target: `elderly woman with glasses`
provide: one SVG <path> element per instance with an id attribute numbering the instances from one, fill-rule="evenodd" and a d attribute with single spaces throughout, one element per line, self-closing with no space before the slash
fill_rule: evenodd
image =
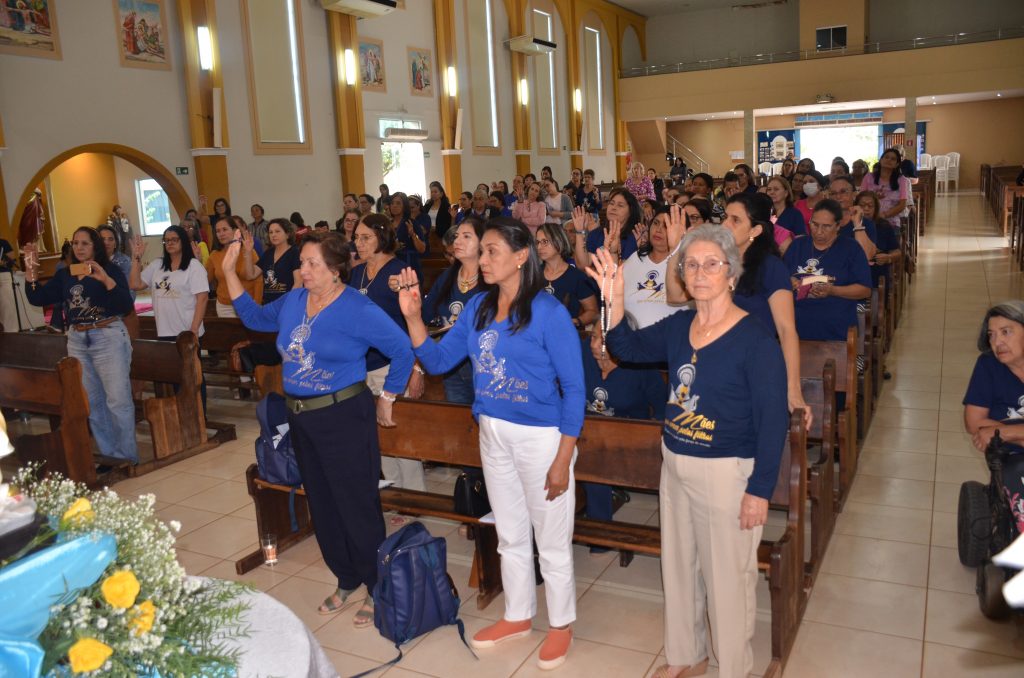
<path id="1" fill-rule="evenodd" d="M 691 229 L 681 241 L 681 267 L 687 291 L 695 303 L 695 313 L 676 313 L 645 329 L 633 330 L 625 323 L 622 303 L 608 303 L 607 349 L 621 360 L 631 362 L 665 361 L 669 366 L 670 388 L 662 440 L 663 461 L 660 486 L 661 563 L 665 598 L 665 650 L 668 663 L 653 674 L 662 678 L 703 675 L 708 667 L 708 632 L 714 643 L 721 677 L 746 677 L 753 668 L 752 640 L 756 614 L 757 550 L 777 477 L 788 423 L 786 370 L 781 348 L 769 329 L 734 303 L 732 294 L 744 269 L 732 234 L 721 226 L 705 225 Z M 612 299 L 622 298 L 626 285 L 613 257 L 601 249 L 588 272 L 599 284 L 611 277 Z M 710 629 L 705 625 L 705 609 L 710 619 Z"/>
<path id="2" fill-rule="evenodd" d="M 870 296 L 871 276 L 867 258 L 860 244 L 854 238 L 839 236 L 840 224 L 843 219 L 843 210 L 837 201 L 826 199 L 816 205 L 808 225 L 809 237 L 797 238 L 782 257 L 796 294 L 795 307 L 797 335 L 804 340 L 845 341 L 849 326 L 857 326 L 857 302 Z"/>

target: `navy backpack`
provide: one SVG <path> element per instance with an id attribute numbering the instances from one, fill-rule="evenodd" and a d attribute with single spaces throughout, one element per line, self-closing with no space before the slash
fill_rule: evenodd
<path id="1" fill-rule="evenodd" d="M 260 478 L 270 483 L 292 487 L 289 496 L 289 513 L 291 532 L 296 532 L 299 528 L 295 510 L 295 497 L 297 489 L 303 484 L 288 431 L 284 434 L 275 447 L 273 439 L 278 434 L 277 427 L 287 422 L 287 410 L 284 396 L 272 392 L 263 398 L 257 405 L 257 417 L 260 428 L 260 435 L 255 442 L 255 451 Z"/>
<path id="2" fill-rule="evenodd" d="M 377 566 L 377 583 L 373 592 L 375 625 L 383 637 L 394 642 L 399 655 L 385 665 L 359 675 L 366 675 L 382 668 L 396 664 L 403 656 L 400 646 L 417 637 L 441 626 L 456 625 L 463 642 L 468 649 L 463 622 L 458 618 L 460 602 L 456 588 L 446 569 L 446 542 L 444 538 L 432 536 L 419 521 L 410 523 L 387 538 L 378 549 Z"/>

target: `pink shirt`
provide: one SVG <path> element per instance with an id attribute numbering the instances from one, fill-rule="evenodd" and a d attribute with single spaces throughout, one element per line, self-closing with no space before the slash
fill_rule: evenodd
<path id="1" fill-rule="evenodd" d="M 870 191 L 875 192 L 879 199 L 881 212 L 892 210 L 900 201 L 906 201 L 911 191 L 909 181 L 906 177 L 900 176 L 898 182 L 898 189 L 893 190 L 888 181 L 882 181 L 880 187 L 875 181 L 874 174 L 870 173 L 863 178 L 860 188 L 861 191 Z M 900 224 L 900 214 L 886 219 L 890 224 L 898 228 Z"/>
<path id="2" fill-rule="evenodd" d="M 629 178 L 624 183 L 625 188 L 639 200 L 647 199 L 656 200 L 653 184 L 646 176 L 638 180 Z"/>
<path id="3" fill-rule="evenodd" d="M 808 208 L 806 197 L 794 203 L 794 207 L 800 212 L 803 217 L 806 225 L 810 223 L 812 213 L 809 207 Z"/>
<path id="4" fill-rule="evenodd" d="M 512 213 L 513 217 L 520 220 L 530 228 L 531 232 L 535 232 L 538 227 L 546 222 L 547 218 L 547 205 L 542 201 L 535 201 L 521 200 L 515 202 L 512 207 Z"/>
<path id="5" fill-rule="evenodd" d="M 781 246 L 785 242 L 793 238 L 793 233 L 784 227 L 780 226 L 777 224 L 773 224 L 774 228 L 774 237 L 776 244 Z"/>

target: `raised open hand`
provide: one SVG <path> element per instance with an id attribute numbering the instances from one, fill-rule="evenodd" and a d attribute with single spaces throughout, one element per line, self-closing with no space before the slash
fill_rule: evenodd
<path id="1" fill-rule="evenodd" d="M 673 204 L 670 208 L 668 216 L 667 236 L 669 252 L 674 251 L 681 241 L 687 230 L 687 220 L 685 212 L 681 206 Z"/>
<path id="2" fill-rule="evenodd" d="M 421 317 L 422 307 L 422 301 L 417 274 L 413 268 L 404 268 L 398 276 L 398 297 L 400 309 L 405 317 Z"/>

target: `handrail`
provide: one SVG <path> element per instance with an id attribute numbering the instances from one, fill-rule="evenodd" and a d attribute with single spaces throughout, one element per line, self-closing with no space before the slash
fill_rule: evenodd
<path id="1" fill-rule="evenodd" d="M 746 57 L 710 59 L 704 59 L 693 62 L 686 62 L 629 68 L 620 71 L 620 78 L 640 77 L 650 75 L 708 70 L 723 68 L 787 62 L 814 59 L 908 50 L 1018 38 L 1024 37 L 1024 25 L 983 31 L 958 33 L 887 42 L 870 42 L 863 45 L 820 51 L 815 49 L 759 54 Z"/>
<path id="2" fill-rule="evenodd" d="M 667 134 L 667 138 L 672 142 L 672 152 L 673 156 L 679 157 L 677 150 L 677 145 L 682 147 L 691 157 L 691 159 L 696 161 L 696 163 L 689 163 L 691 166 L 695 164 L 698 165 L 700 172 L 706 172 L 710 166 L 706 160 L 692 149 L 677 139 L 672 134 Z"/>

